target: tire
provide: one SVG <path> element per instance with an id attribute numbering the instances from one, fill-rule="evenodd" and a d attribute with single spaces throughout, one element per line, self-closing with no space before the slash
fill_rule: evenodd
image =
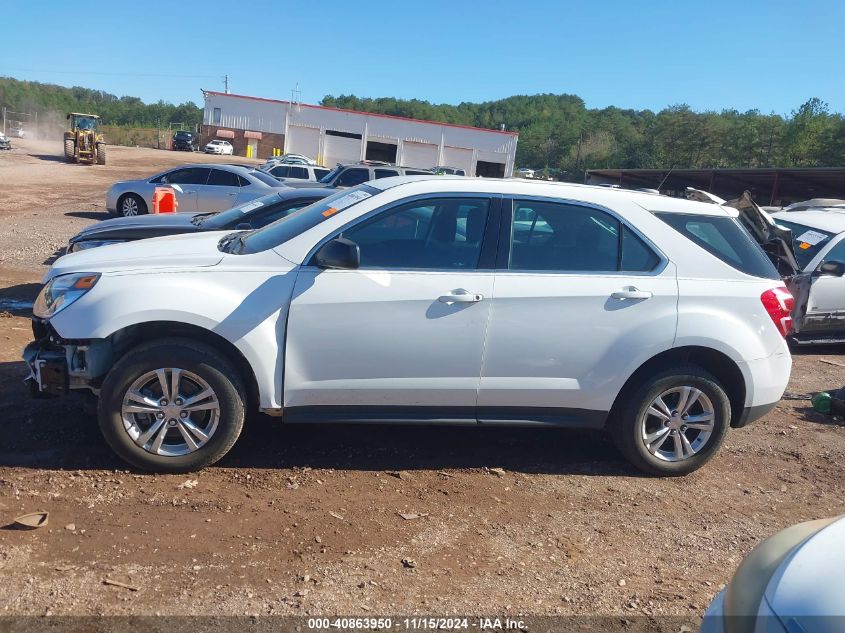
<path id="1" fill-rule="evenodd" d="M 106 165 L 106 160 L 107 152 L 105 143 L 96 143 L 96 159 L 97 164 L 102 165 Z"/>
<path id="2" fill-rule="evenodd" d="M 201 469 L 220 460 L 234 445 L 243 428 L 246 406 L 245 391 L 234 368 L 225 358 L 205 344 L 189 339 L 159 339 L 139 345 L 117 362 L 108 374 L 101 388 L 98 409 L 99 426 L 106 441 L 119 457 L 138 469 L 164 473 L 183 473 Z M 203 442 L 201 435 L 189 432 L 175 406 L 166 407 L 160 406 L 165 397 L 171 397 L 171 386 L 176 371 L 180 372 L 177 392 L 185 396 L 184 403 L 210 389 L 212 394 L 195 402 L 193 406 L 204 409 L 187 413 L 186 422 L 208 433 L 208 438 Z M 130 390 L 145 395 L 147 404 L 126 398 Z M 165 393 L 155 371 L 165 371 L 165 383 L 169 391 Z M 126 406 L 157 412 L 152 414 L 127 411 Z M 185 433 L 199 446 L 189 447 Z M 173 405 L 180 400 L 174 399 L 167 404 Z M 159 410 L 165 418 L 158 420 Z"/>
<path id="3" fill-rule="evenodd" d="M 624 457 L 637 468 L 649 474 L 668 476 L 680 476 L 695 471 L 711 459 L 721 446 L 730 423 L 731 411 L 729 398 L 717 379 L 700 367 L 691 364 L 666 369 L 650 376 L 624 394 L 614 406 L 608 426 L 613 441 Z M 692 422 L 676 414 L 686 387 L 699 391 L 701 395 L 695 396 L 695 391 L 689 391 L 695 398 L 687 413 L 701 428 L 709 426 L 709 430 L 691 428 Z M 667 409 L 654 405 L 663 417 L 651 413 L 651 405 L 655 403 L 658 396 L 662 397 Z M 710 410 L 712 423 L 705 418 Z"/>
<path id="4" fill-rule="evenodd" d="M 67 161 L 73 161 L 75 152 L 75 144 L 73 140 L 66 139 L 64 142 L 64 156 Z"/>
<path id="5" fill-rule="evenodd" d="M 125 194 L 118 200 L 116 212 L 117 216 L 132 217 L 148 213 L 148 209 L 144 200 L 136 194 Z"/>

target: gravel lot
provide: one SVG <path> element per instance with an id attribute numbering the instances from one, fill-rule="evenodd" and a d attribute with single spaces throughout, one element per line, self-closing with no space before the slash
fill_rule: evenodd
<path id="1" fill-rule="evenodd" d="M 845 367 L 820 362 L 822 358 L 839 362 L 837 347 L 796 354 L 789 399 L 748 429 L 730 431 L 720 455 L 702 470 L 682 479 L 648 478 L 630 469 L 601 436 L 549 430 L 365 427 L 286 427 L 270 417 L 250 419 L 239 443 L 220 465 L 190 476 L 153 476 L 126 471 L 102 442 L 84 401 L 31 401 L 21 381 L 26 371 L 18 356 L 30 336 L 27 309 L 11 301 L 32 301 L 47 265 L 74 232 L 104 215 L 104 192 L 112 181 L 150 174 L 165 167 L 214 157 L 141 149 L 110 147 L 108 167 L 64 164 L 58 143 L 14 140 L 16 149 L 0 157 L 0 342 L 0 526 L 26 511 L 49 510 L 50 525 L 37 531 L 0 530 L 0 603 L 3 614 L 232 614 L 597 614 L 623 617 L 673 615 L 695 621 L 750 548 L 779 529 L 802 520 L 845 513 L 845 424 L 812 412 L 803 394 L 845 385 Z M 131 587 L 104 584 L 105 578 Z"/>

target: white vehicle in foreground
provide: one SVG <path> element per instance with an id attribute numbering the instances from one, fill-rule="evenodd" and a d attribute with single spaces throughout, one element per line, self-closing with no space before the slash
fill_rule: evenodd
<path id="1" fill-rule="evenodd" d="M 203 151 L 210 154 L 233 155 L 233 147 L 230 142 L 224 140 L 214 139 L 204 146 Z"/>
<path id="2" fill-rule="evenodd" d="M 256 408 L 290 422 L 368 422 L 501 425 L 605 429 L 628 460 L 649 473 L 679 475 L 699 468 L 716 453 L 729 426 L 740 427 L 765 414 L 780 400 L 790 374 L 791 358 L 784 339 L 793 302 L 768 258 L 736 220 L 737 210 L 658 195 L 586 186 L 437 176 L 384 178 L 336 193 L 259 230 L 158 238 L 76 252 L 54 262 L 33 308 L 36 339 L 24 352 L 36 394 L 59 394 L 86 388 L 99 395 L 99 422 L 106 440 L 121 457 L 138 468 L 176 472 L 200 468 L 221 459 L 239 437 L 247 408 Z"/>
<path id="3" fill-rule="evenodd" d="M 742 562 L 728 586 L 717 595 L 705 613 L 700 633 L 754 632 L 759 633 L 832 633 L 842 631 L 845 620 L 845 576 L 842 571 L 845 566 L 845 516 L 806 522 L 785 529 L 759 544 Z"/>

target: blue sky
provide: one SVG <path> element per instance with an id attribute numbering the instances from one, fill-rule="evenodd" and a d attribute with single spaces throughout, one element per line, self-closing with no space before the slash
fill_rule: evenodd
<path id="1" fill-rule="evenodd" d="M 654 0 L 556 1 L 440 0 L 324 0 L 170 1 L 146 0 L 13 2 L 5 7 L 3 36 L 0 40 L 0 75 L 67 85 L 77 85 L 141 97 L 144 101 L 201 102 L 201 88 L 223 90 L 222 76 L 228 72 L 232 93 L 287 99 L 298 82 L 304 102 L 317 103 L 325 94 L 417 98 L 439 103 L 491 100 L 516 94 L 569 93 L 580 95 L 590 107 L 660 108 L 684 102 L 699 110 L 731 108 L 787 114 L 814 95 L 829 103 L 832 110 L 845 111 L 842 29 L 845 22 L 845 3 L 841 0 L 807 0 L 800 2 L 745 0 L 697 2 Z M 99 26 L 94 50 L 72 44 L 68 28 L 81 14 L 92 15 Z"/>

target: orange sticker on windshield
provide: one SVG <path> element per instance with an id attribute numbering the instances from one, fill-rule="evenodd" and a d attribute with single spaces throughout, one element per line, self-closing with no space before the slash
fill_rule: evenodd
<path id="1" fill-rule="evenodd" d="M 799 244 L 799 248 L 805 250 L 811 248 L 811 244 L 804 242 L 803 242 Z"/>
<path id="2" fill-rule="evenodd" d="M 339 209 L 332 207 L 330 207 L 330 208 L 322 212 L 323 217 L 329 217 L 337 213 Z"/>

